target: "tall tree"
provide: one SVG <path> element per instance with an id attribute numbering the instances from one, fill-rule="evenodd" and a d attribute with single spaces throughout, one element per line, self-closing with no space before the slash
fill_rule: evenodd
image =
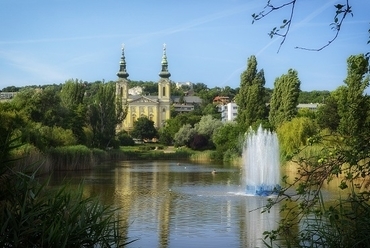
<path id="1" fill-rule="evenodd" d="M 80 80 L 71 80 L 66 81 L 63 85 L 61 90 L 60 95 L 62 106 L 66 108 L 68 119 L 66 126 L 70 128 L 80 144 L 85 144 L 86 138 L 83 129 L 86 125 L 86 106 L 84 103 L 84 98 L 86 90 L 86 85 Z"/>
<path id="2" fill-rule="evenodd" d="M 354 56 L 350 56 L 347 60 L 348 67 L 347 70 L 347 77 L 344 81 L 346 85 L 341 92 L 338 109 L 340 120 L 338 129 L 341 134 L 348 137 L 357 137 L 361 139 L 363 132 L 367 132 L 369 125 L 367 116 L 369 115 L 369 101 L 368 97 L 364 95 L 364 91 L 369 85 L 370 77 L 365 73 L 368 73 L 369 65 L 367 58 L 362 54 Z"/>
<path id="3" fill-rule="evenodd" d="M 273 93 L 271 98 L 270 105 L 269 120 L 271 125 L 276 128 L 284 122 L 290 120 L 297 115 L 297 111 L 298 99 L 300 91 L 300 82 L 297 71 L 289 69 L 287 74 L 285 74 L 275 80 Z"/>
<path id="4" fill-rule="evenodd" d="M 235 98 L 238 106 L 238 114 L 236 120 L 240 126 L 242 131 L 246 131 L 253 124 L 258 121 L 266 119 L 267 110 L 266 108 L 266 104 L 264 101 L 265 88 L 264 87 L 265 83 L 264 70 L 257 71 L 257 62 L 256 58 L 253 54 L 248 60 L 247 65 L 247 69 L 241 74 L 241 78 L 240 89 L 238 93 Z"/>
<path id="5" fill-rule="evenodd" d="M 89 117 L 89 123 L 93 133 L 93 146 L 95 147 L 106 148 L 112 145 L 111 141 L 113 141 L 115 137 L 115 133 L 116 125 L 120 123 L 120 118 L 118 117 L 122 114 L 117 112 L 117 108 L 115 96 L 115 83 L 102 83 L 98 85 L 98 89 L 97 94 L 93 96 L 93 100 L 89 107 L 88 113 Z"/>

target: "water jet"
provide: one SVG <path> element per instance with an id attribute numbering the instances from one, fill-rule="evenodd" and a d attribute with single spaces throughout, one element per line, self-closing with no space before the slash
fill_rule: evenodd
<path id="1" fill-rule="evenodd" d="M 279 184 L 280 180 L 279 148 L 277 134 L 268 130 L 264 130 L 260 125 L 256 132 L 251 129 L 247 135 L 244 147 L 242 159 L 244 168 L 243 168 L 246 193 L 247 194 L 262 196 L 268 196 L 273 194 L 277 194 L 281 187 Z"/>

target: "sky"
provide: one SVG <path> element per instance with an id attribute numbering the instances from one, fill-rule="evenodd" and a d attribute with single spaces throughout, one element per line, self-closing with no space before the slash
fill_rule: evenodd
<path id="1" fill-rule="evenodd" d="M 342 85 L 347 73 L 347 57 L 370 51 L 368 44 L 370 23 L 370 0 L 352 1 L 353 16 L 348 16 L 337 39 L 328 47 L 319 52 L 305 51 L 294 47 L 318 48 L 324 45 L 335 35 L 330 26 L 333 20 L 335 10 L 334 6 L 339 0 L 301 0 L 297 2 L 290 32 L 283 46 L 279 49 L 281 38 L 270 38 L 268 34 L 274 26 L 280 26 L 282 20 L 289 16 L 289 10 L 282 10 L 252 24 L 252 14 L 262 11 L 267 0 L 188 0 L 184 1 L 164 0 L 78 0 L 0 0 L 1 31 L 0 36 L 0 89 L 9 86 L 60 84 L 70 79 L 77 79 L 89 82 L 100 80 L 110 81 L 117 79 L 122 43 L 125 48 L 125 54 L 129 79 L 136 81 L 158 81 L 164 43 L 166 47 L 169 71 L 174 82 L 204 83 L 210 88 L 227 86 L 235 88 L 240 86 L 240 75 L 247 67 L 247 61 L 250 56 L 256 56 L 259 70 L 264 69 L 267 88 L 273 88 L 275 79 L 293 69 L 297 71 L 301 84 L 301 90 L 307 91 L 320 90 L 333 90 Z"/>

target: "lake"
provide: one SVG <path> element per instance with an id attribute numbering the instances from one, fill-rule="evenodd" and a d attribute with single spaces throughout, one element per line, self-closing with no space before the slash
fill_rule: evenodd
<path id="1" fill-rule="evenodd" d="M 279 206 L 275 206 L 270 213 L 261 214 L 261 208 L 266 202 L 266 197 L 248 196 L 244 193 L 241 168 L 219 164 L 200 164 L 187 162 L 169 161 L 120 161 L 122 162 L 106 163 L 90 171 L 72 172 L 59 172 L 54 174 L 51 179 L 51 184 L 57 185 L 62 183 L 64 178 L 74 186 L 84 180 L 84 195 L 99 195 L 103 204 L 109 204 L 120 208 L 119 217 L 123 220 L 122 225 L 129 239 L 139 239 L 127 247 L 263 247 L 263 231 L 276 228 L 279 220 Z M 212 173 L 213 169 L 217 173 Z"/>

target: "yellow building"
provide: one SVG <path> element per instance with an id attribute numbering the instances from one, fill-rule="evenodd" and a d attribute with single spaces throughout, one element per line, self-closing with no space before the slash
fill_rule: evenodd
<path id="1" fill-rule="evenodd" d="M 117 74 L 118 78 L 116 85 L 116 98 L 120 101 L 123 106 L 127 103 L 128 107 L 127 111 L 127 115 L 122 124 L 117 127 L 118 130 L 122 130 L 130 131 L 133 127 L 134 122 L 141 117 L 146 117 L 154 122 L 154 126 L 158 128 L 162 127 L 166 120 L 170 119 L 171 90 L 171 82 L 169 78 L 171 75 L 168 71 L 168 65 L 166 53 L 166 47 L 164 43 L 163 50 L 162 63 L 162 68 L 159 74 L 158 89 L 158 96 L 128 95 L 128 77 L 129 75 L 126 70 L 126 65 L 124 53 L 124 47 L 122 47 L 122 54 L 120 62 L 120 68 Z"/>

